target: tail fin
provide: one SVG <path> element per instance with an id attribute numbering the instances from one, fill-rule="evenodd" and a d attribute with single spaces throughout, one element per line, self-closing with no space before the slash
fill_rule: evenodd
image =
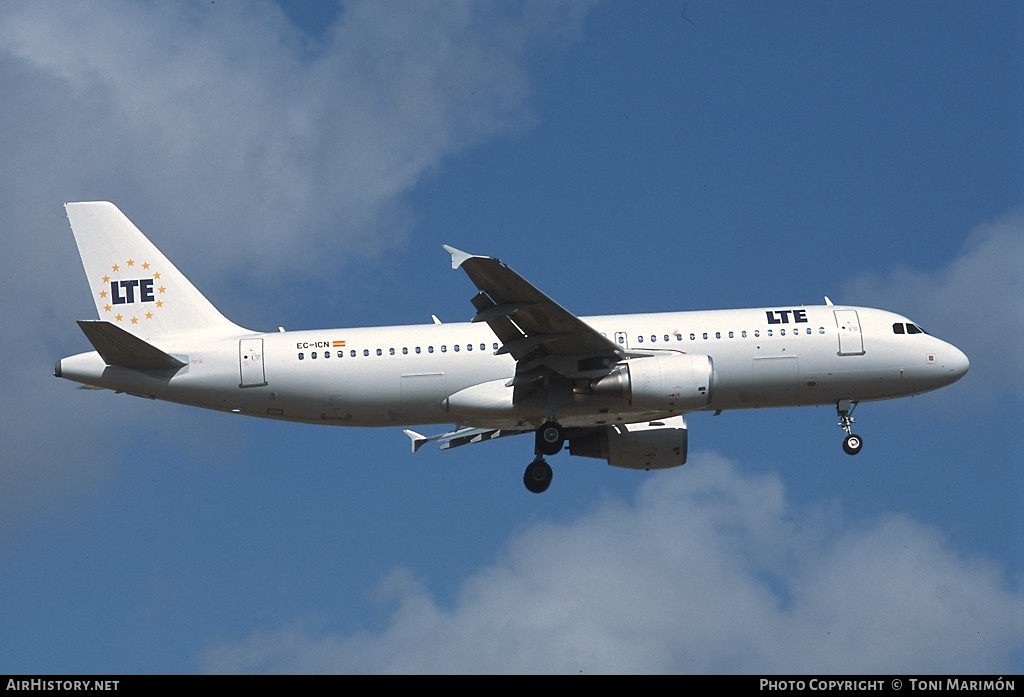
<path id="1" fill-rule="evenodd" d="M 100 318 L 138 337 L 153 338 L 196 333 L 215 335 L 250 333 L 225 318 L 171 263 L 116 206 L 108 202 L 65 203 L 65 207 Z"/>

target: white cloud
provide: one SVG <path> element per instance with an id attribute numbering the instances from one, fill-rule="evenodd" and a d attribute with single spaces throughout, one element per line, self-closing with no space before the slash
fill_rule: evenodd
<path id="1" fill-rule="evenodd" d="M 961 348 L 971 360 L 970 372 L 965 380 L 976 387 L 973 392 L 994 401 L 1009 395 L 1024 397 L 1024 371 L 1015 349 L 1024 344 L 1024 211 L 1013 211 L 993 222 L 980 225 L 971 232 L 960 255 L 943 268 L 933 271 L 897 268 L 884 275 L 864 275 L 847 285 L 844 295 L 860 303 L 897 309 Z"/>
<path id="2" fill-rule="evenodd" d="M 394 606 L 383 630 L 342 634 L 301 626 L 255 634 L 240 642 L 209 648 L 200 666 L 208 672 L 537 673 L 958 673 L 1007 671 L 1024 649 L 1024 598 L 993 562 L 965 557 L 950 549 L 936 530 L 897 514 L 854 525 L 827 506 L 799 511 L 788 504 L 778 477 L 749 475 L 717 455 L 695 456 L 685 469 L 651 476 L 633 503 L 607 501 L 574 521 L 536 524 L 510 540 L 501 558 L 465 579 L 451 607 L 443 607 L 419 582 L 400 570 L 382 582 L 380 592 Z"/>
<path id="3" fill-rule="evenodd" d="M 224 264 L 293 270 L 319 245 L 330 242 L 334 259 L 371 253 L 392 245 L 406 228 L 400 198 L 445 158 L 498 134 L 513 132 L 531 122 L 524 54 L 533 41 L 562 38 L 580 19 L 582 5 L 512 11 L 478 2 L 417 3 L 376 1 L 347 3 L 336 24 L 311 52 L 296 29 L 273 3 L 5 3 L 0 9 L 0 78 L 7 87 L 6 101 L 16 105 L 0 117 L 9 140 L 5 147 L 16 190 L 45 190 L 53 207 L 72 197 L 112 197 L 131 216 L 185 240 L 200 265 Z"/>

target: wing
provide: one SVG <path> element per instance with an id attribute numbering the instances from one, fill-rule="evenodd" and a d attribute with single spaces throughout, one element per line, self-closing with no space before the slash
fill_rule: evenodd
<path id="1" fill-rule="evenodd" d="M 439 448 L 443 450 L 468 444 L 482 442 L 498 438 L 525 433 L 531 431 L 462 427 L 448 432 L 431 436 L 426 436 L 405 428 L 404 432 L 410 439 L 413 453 L 417 452 L 423 445 L 429 442 L 439 442 Z"/>
<path id="2" fill-rule="evenodd" d="M 480 292 L 470 300 L 477 312 L 472 322 L 486 322 L 501 343 L 497 354 L 510 354 L 516 361 L 516 375 L 508 384 L 515 387 L 514 402 L 540 388 L 564 393 L 574 379 L 607 372 L 610 366 L 627 357 L 627 352 L 547 296 L 513 270 L 497 259 L 469 254 L 446 245 L 445 250 L 452 254 L 452 269 L 463 269 Z"/>

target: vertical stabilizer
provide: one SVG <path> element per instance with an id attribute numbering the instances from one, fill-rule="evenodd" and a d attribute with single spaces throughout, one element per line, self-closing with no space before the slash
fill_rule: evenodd
<path id="1" fill-rule="evenodd" d="M 114 204 L 107 202 L 80 202 L 64 204 L 73 231 L 99 318 L 141 338 L 156 338 L 186 334 L 230 335 L 250 332 L 228 321 Z"/>

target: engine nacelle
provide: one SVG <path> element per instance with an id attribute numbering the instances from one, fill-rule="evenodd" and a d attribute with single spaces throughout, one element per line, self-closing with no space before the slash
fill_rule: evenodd
<path id="1" fill-rule="evenodd" d="M 686 423 L 683 415 L 644 423 L 608 426 L 579 438 L 569 439 L 569 450 L 572 455 L 605 459 L 612 466 L 634 469 L 664 469 L 684 465 L 687 457 L 688 435 Z"/>
<path id="2" fill-rule="evenodd" d="M 667 353 L 658 355 L 633 359 L 619 364 L 610 374 L 596 380 L 591 386 L 591 392 L 595 395 L 625 399 L 634 407 L 664 411 L 685 411 L 703 408 L 709 401 L 714 381 L 713 363 L 710 356 L 676 353 Z"/>

